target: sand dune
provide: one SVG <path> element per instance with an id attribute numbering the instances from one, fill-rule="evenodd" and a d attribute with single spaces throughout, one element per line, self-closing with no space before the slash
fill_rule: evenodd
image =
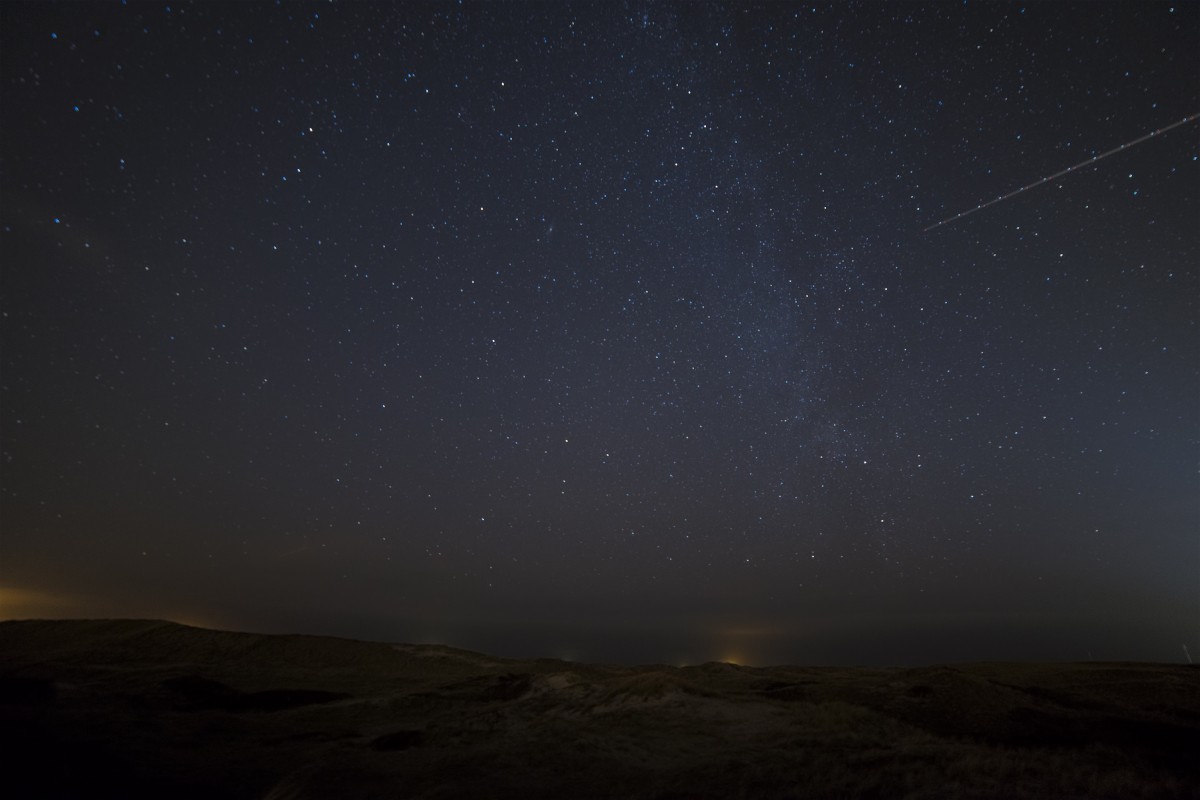
<path id="1" fill-rule="evenodd" d="M 1179 665 L 1132 663 L 991 663 L 888 669 L 782 667 L 755 668 L 713 663 L 692 667 L 587 665 L 547 659 L 520 661 L 430 645 L 396 645 L 311 636 L 272 636 L 197 629 L 160 620 L 0 622 L 0 698 L 7 797 L 435 798 L 480 797 L 678 798 L 939 797 L 1200 797 L 1200 669 Z"/>

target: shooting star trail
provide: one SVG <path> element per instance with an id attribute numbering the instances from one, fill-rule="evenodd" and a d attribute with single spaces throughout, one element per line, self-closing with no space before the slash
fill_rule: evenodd
<path id="1" fill-rule="evenodd" d="M 1056 173 L 986 202 L 966 211 L 945 219 L 925 228 L 922 232 L 927 232 L 949 223 L 957 221 L 983 209 L 1066 175 L 1082 167 L 1093 164 L 1105 158 L 1128 149 L 1149 139 L 1200 118 L 1200 113 L 1196 113 L 1123 144 Z"/>

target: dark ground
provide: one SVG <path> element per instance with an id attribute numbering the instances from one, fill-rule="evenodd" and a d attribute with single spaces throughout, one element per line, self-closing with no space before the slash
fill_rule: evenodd
<path id="1" fill-rule="evenodd" d="M 980 663 L 897 669 L 783 667 L 755 668 L 713 663 L 693 667 L 588 665 L 554 660 L 509 660 L 433 645 L 394 645 L 308 636 L 271 636 L 197 629 L 163 621 L 25 621 L 0 623 L 0 722 L 4 796 L 15 798 L 480 798 L 1023 798 L 1200 798 L 1200 669 L 1182 665 L 1139 663 Z"/>

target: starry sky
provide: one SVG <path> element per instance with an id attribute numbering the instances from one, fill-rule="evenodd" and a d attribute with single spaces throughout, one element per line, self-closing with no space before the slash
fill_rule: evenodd
<path id="1" fill-rule="evenodd" d="M 152 616 L 233 629 L 440 642 L 507 655 L 611 661 L 912 664 L 971 659 L 1182 659 L 1181 643 L 1200 654 L 1200 122 L 1186 123 L 1084 168 L 927 232 L 925 228 L 1200 111 L 1200 5 L 1193 3 L 419 3 L 130 3 L 3 3 L 0 7 L 2 616 Z"/>

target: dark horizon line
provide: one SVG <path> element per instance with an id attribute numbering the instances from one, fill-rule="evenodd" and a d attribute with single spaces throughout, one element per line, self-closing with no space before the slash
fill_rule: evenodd
<path id="1" fill-rule="evenodd" d="M 134 617 L 72 617 L 68 618 L 33 617 L 29 618 L 0 618 L 0 625 L 31 623 L 146 623 L 160 625 L 170 625 L 196 630 L 227 634 L 282 638 L 299 637 L 327 639 L 366 644 L 439 648 L 494 660 L 515 662 L 550 661 L 587 666 L 630 668 L 659 667 L 671 669 L 681 669 L 715 665 L 754 669 L 774 669 L 796 667 L 808 669 L 835 669 L 902 670 L 973 664 L 1137 664 L 1182 665 L 1200 668 L 1200 664 L 1190 661 L 1162 661 L 1145 659 L 973 659 L 924 662 L 920 664 L 871 665 L 863 663 L 815 663 L 787 662 L 764 664 L 755 664 L 716 659 L 711 659 L 694 663 L 676 664 L 660 661 L 589 661 L 550 656 L 515 657 L 498 655 L 442 642 L 394 641 L 358 638 L 336 634 L 296 632 L 280 633 L 210 627 L 192 622 L 182 622 L 166 618 Z"/>

